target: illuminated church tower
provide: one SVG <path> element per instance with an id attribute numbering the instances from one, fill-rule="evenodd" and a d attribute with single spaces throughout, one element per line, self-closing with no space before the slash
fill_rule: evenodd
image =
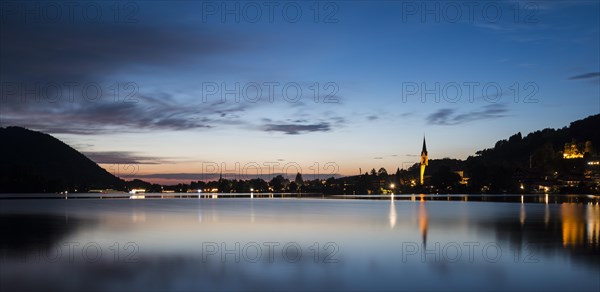
<path id="1" fill-rule="evenodd" d="M 420 167 L 420 184 L 423 185 L 424 183 L 424 174 L 426 166 L 428 166 L 428 155 L 426 147 L 425 136 L 423 140 L 423 145 L 421 154 Z"/>

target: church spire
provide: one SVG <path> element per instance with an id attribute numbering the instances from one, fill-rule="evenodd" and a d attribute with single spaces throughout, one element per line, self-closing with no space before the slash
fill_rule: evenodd
<path id="1" fill-rule="evenodd" d="M 425 137 L 423 139 L 423 143 L 421 155 L 420 166 L 420 184 L 423 185 L 424 183 L 424 175 L 425 169 L 428 165 L 428 153 L 427 151 Z"/>

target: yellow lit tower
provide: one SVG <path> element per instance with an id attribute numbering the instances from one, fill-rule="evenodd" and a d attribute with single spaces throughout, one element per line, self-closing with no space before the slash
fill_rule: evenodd
<path id="1" fill-rule="evenodd" d="M 426 147 L 426 143 L 425 138 L 424 136 L 422 150 L 421 154 L 420 167 L 420 184 L 423 185 L 424 183 L 424 174 L 426 166 L 428 166 L 428 153 Z"/>

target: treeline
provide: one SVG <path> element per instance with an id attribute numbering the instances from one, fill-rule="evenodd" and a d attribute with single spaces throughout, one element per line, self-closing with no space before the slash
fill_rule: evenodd
<path id="1" fill-rule="evenodd" d="M 333 177 L 322 180 L 317 179 L 311 180 L 304 180 L 301 173 L 297 173 L 295 179 L 291 180 L 281 175 L 277 175 L 268 181 L 259 178 L 244 180 L 221 178 L 218 180 L 205 182 L 203 181 L 194 181 L 187 184 L 180 183 L 176 185 L 164 186 L 157 184 L 153 184 L 140 180 L 135 180 L 127 182 L 129 189 L 140 188 L 144 189 L 148 192 L 162 192 L 166 191 L 181 192 L 199 192 L 242 193 L 256 192 L 267 193 L 265 192 L 282 193 L 335 193 L 333 187 L 337 181 Z"/>
<path id="2" fill-rule="evenodd" d="M 531 133 L 524 137 L 519 132 L 506 140 L 501 140 L 496 143 L 494 148 L 478 151 L 475 156 L 470 156 L 464 163 L 463 169 L 469 177 L 469 190 L 475 192 L 482 189 L 486 189 L 490 192 L 516 192 L 522 190 L 521 186 L 528 192 L 535 186 L 545 185 L 557 192 L 598 193 L 598 185 L 594 178 L 598 173 L 598 168 L 588 166 L 586 162 L 598 159 L 598 152 L 593 147 L 600 147 L 600 115 L 594 115 L 579 121 L 573 122 L 570 126 L 559 129 L 546 129 Z M 583 150 L 585 143 L 592 146 L 582 159 L 563 159 L 563 152 L 566 143 L 575 143 L 579 149 Z M 578 182 L 574 187 L 571 182 Z"/>
<path id="3" fill-rule="evenodd" d="M 188 184 L 181 183 L 176 185 L 164 186 L 139 180 L 127 182 L 129 188 L 141 188 L 149 192 L 162 192 L 166 191 L 181 192 L 209 192 L 232 193 L 264 192 L 285 193 L 320 193 L 328 195 L 343 194 L 375 194 L 429 192 L 464 192 L 468 189 L 461 183 L 461 177 L 453 169 L 462 162 L 458 160 L 445 159 L 430 162 L 430 170 L 434 172 L 427 180 L 429 186 L 419 186 L 418 181 L 418 164 L 406 170 L 397 169 L 395 173 L 389 174 L 385 168 L 381 168 L 377 171 L 374 169 L 362 175 L 338 178 L 331 177 L 322 179 L 304 180 L 301 173 L 296 174 L 295 179 L 291 180 L 279 174 L 268 181 L 258 178 L 247 180 L 228 179 L 224 178 L 213 181 L 195 181 Z"/>

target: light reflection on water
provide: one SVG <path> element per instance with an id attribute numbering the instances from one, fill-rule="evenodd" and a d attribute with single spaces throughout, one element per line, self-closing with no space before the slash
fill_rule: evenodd
<path id="1" fill-rule="evenodd" d="M 473 202 L 462 200 L 430 200 L 425 196 L 418 195 L 399 200 L 343 200 L 262 198 L 105 200 L 92 199 L 70 200 L 0 200 L 1 253 L 0 290 L 30 289 L 105 290 L 330 290 L 413 290 L 417 289 L 452 290 L 474 289 L 499 290 L 598 290 L 600 267 L 600 206 L 596 203 L 576 204 L 572 203 L 552 204 L 543 195 L 538 203 L 521 203 L 518 195 L 514 203 Z"/>

